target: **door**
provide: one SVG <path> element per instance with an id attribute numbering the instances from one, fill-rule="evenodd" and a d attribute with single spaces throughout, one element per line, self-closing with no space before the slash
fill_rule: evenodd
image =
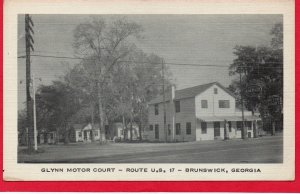
<path id="1" fill-rule="evenodd" d="M 251 132 L 248 132 L 248 138 L 251 138 Z"/>
<path id="2" fill-rule="evenodd" d="M 220 137 L 220 122 L 214 122 L 214 137 Z"/>
<path id="3" fill-rule="evenodd" d="M 155 126 L 155 139 L 159 139 L 159 125 L 157 123 Z"/>

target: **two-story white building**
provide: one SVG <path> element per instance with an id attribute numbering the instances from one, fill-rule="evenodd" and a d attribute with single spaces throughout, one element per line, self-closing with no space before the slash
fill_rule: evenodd
<path id="1" fill-rule="evenodd" d="M 148 140 L 153 141 L 181 141 L 198 141 L 205 140 L 224 139 L 224 137 L 235 138 L 242 138 L 242 114 L 241 110 L 236 109 L 236 100 L 233 94 L 218 82 L 214 82 L 212 83 L 206 84 L 180 90 L 176 90 L 172 87 L 171 91 L 165 93 L 165 104 L 163 100 L 163 96 L 159 96 L 149 103 L 149 126 L 147 136 Z M 255 116 L 249 111 L 244 111 L 245 128 L 247 128 L 247 137 L 254 137 L 259 127 L 257 121 L 261 120 L 259 116 Z M 166 124 L 164 128 L 164 109 L 166 113 Z"/>

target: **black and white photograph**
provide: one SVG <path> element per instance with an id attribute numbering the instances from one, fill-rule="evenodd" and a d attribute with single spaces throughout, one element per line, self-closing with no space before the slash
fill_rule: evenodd
<path id="1" fill-rule="evenodd" d="M 283 16 L 270 14 L 260 15 L 234 14 L 228 15 L 78 15 L 25 14 L 18 17 L 18 163 L 282 163 L 283 157 Z"/>
<path id="2" fill-rule="evenodd" d="M 92 2 L 41 2 L 35 0 L 28 3 L 10 1 L 5 5 L 4 60 L 4 104 L 4 179 L 8 181 L 212 181 L 228 181 L 293 180 L 295 176 L 295 121 L 294 16 L 293 1 L 244 1 L 209 2 L 183 1 L 165 2 L 130 0 L 118 3 L 106 1 Z"/>

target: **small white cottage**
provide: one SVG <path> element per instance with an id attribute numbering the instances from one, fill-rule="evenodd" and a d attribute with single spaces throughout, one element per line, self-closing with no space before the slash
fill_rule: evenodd
<path id="1" fill-rule="evenodd" d="M 74 129 L 75 133 L 75 142 L 89 142 L 98 141 L 100 138 L 100 133 L 99 124 L 94 124 L 94 129 L 90 123 L 85 125 L 79 124 L 72 125 Z M 122 140 L 126 139 L 130 139 L 130 135 L 131 135 L 130 131 L 130 127 L 128 124 L 127 129 L 128 130 L 124 130 L 123 124 L 118 122 L 111 125 L 105 125 L 104 129 L 101 133 L 102 140 L 113 140 L 116 138 L 122 139 Z M 139 138 L 139 130 L 138 125 L 134 123 L 132 127 L 132 139 L 135 140 Z"/>
<path id="2" fill-rule="evenodd" d="M 127 139 L 131 139 L 130 126 L 130 124 L 127 125 L 127 131 L 124 127 L 122 123 L 118 122 L 116 123 L 114 123 L 113 126 L 114 135 L 118 138 L 123 139 L 121 140 Z M 137 124 L 135 123 L 133 123 L 132 126 L 132 140 L 136 140 L 139 139 L 139 128 Z"/>
<path id="3" fill-rule="evenodd" d="M 96 141 L 100 139 L 100 134 L 99 125 L 94 125 L 94 129 L 90 123 L 86 125 L 76 124 L 73 126 L 75 131 L 75 141 L 78 142 L 89 142 Z M 101 137 L 105 138 L 104 136 Z"/>

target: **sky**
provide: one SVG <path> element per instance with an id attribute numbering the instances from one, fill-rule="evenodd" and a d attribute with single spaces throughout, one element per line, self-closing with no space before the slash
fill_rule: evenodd
<path id="1" fill-rule="evenodd" d="M 177 89 L 181 89 L 193 86 L 217 81 L 226 87 L 230 84 L 234 77 L 229 76 L 228 72 L 228 68 L 235 57 L 233 53 L 235 45 L 250 46 L 266 46 L 270 45 L 271 37 L 270 32 L 274 24 L 283 21 L 282 15 L 256 15 L 252 14 L 246 15 L 237 14 L 233 15 L 200 15 L 101 15 L 105 20 L 110 21 L 116 18 L 124 17 L 128 20 L 135 22 L 141 25 L 144 29 L 142 38 L 134 41 L 137 47 L 147 53 L 153 53 L 163 57 L 166 63 L 194 64 L 205 65 L 220 65 L 225 67 L 207 67 L 167 65 L 172 75 L 171 81 L 176 84 Z M 90 19 L 91 15 L 31 15 L 34 25 L 34 50 L 33 54 L 63 56 L 74 57 L 73 40 L 73 36 L 74 30 L 78 24 L 86 22 Z M 65 73 L 67 69 L 78 62 L 78 60 L 64 59 L 42 58 L 32 57 L 32 74 L 42 80 L 36 80 L 36 85 L 43 84 L 50 84 L 53 80 L 57 79 Z M 18 78 L 19 82 L 18 89 L 18 102 L 19 108 L 23 108 L 25 100 L 25 59 L 18 59 Z M 25 28 L 24 15 L 19 15 L 18 20 L 18 56 L 25 56 Z"/>

